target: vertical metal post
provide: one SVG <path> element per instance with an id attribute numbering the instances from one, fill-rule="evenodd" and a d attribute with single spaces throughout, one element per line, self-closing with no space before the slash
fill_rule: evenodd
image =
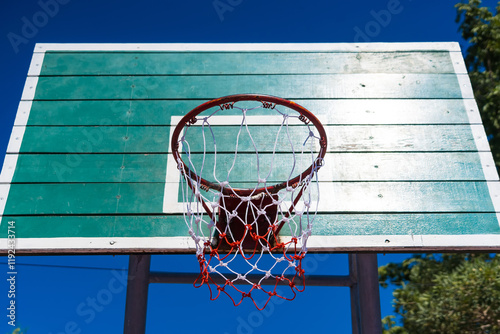
<path id="1" fill-rule="evenodd" d="M 360 326 L 360 334 L 381 334 L 382 330 L 381 317 L 380 298 L 378 278 L 377 254 L 356 254 L 356 260 L 359 303 L 360 317 L 361 321 Z"/>
<path id="2" fill-rule="evenodd" d="M 151 255 L 130 255 L 129 258 L 128 279 L 125 312 L 124 334 L 145 334 L 146 323 L 147 305 L 150 267 Z"/>
<path id="3" fill-rule="evenodd" d="M 349 270 L 349 274 L 350 278 L 353 283 L 350 288 L 351 313 L 352 330 L 352 334 L 360 334 L 361 322 L 361 315 L 359 303 L 359 289 L 357 269 L 357 263 L 355 254 L 348 254 Z"/>

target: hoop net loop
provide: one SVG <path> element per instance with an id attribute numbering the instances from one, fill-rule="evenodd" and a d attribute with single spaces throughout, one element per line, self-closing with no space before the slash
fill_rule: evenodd
<path id="1" fill-rule="evenodd" d="M 184 116 L 174 130 L 172 137 L 172 152 L 181 175 L 181 194 L 183 202 L 184 217 L 189 233 L 195 244 L 200 273 L 194 284 L 195 288 L 208 285 L 212 301 L 222 294 L 229 296 L 235 306 L 240 305 L 245 298 L 251 299 L 258 309 L 263 309 L 272 297 L 291 300 L 306 287 L 302 262 L 307 252 L 307 240 L 311 233 L 319 202 L 319 186 L 317 171 L 323 166 L 327 145 L 326 133 L 321 123 L 311 112 L 296 103 L 277 97 L 251 94 L 224 97 L 204 103 Z"/>

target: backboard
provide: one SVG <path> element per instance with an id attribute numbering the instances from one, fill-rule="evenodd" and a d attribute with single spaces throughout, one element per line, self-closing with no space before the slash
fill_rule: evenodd
<path id="1" fill-rule="evenodd" d="M 458 43 L 369 43 L 365 44 L 37 44 L 18 111 L 0 178 L 0 249 L 7 250 L 8 225 L 15 226 L 18 253 L 72 254 L 77 253 L 185 253 L 194 251 L 182 214 L 182 197 L 179 193 L 179 172 L 170 152 L 170 133 L 182 116 L 201 103 L 222 96 L 244 93 L 274 95 L 297 102 L 315 114 L 324 125 L 328 136 L 328 148 L 324 167 L 320 170 L 321 202 L 308 245 L 309 251 L 330 252 L 363 251 L 429 251 L 500 250 L 500 184 Z M 229 117 L 220 119 L 221 126 L 236 126 Z M 263 114 L 254 126 L 269 126 Z M 272 145 L 271 140 L 261 137 L 262 143 Z"/>

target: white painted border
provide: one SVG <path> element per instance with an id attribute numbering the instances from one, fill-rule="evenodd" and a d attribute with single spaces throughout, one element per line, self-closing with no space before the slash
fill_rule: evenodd
<path id="1" fill-rule="evenodd" d="M 17 112 L 14 124 L 14 126 L 26 126 L 28 122 L 29 117 L 32 105 L 32 101 L 20 101 Z"/>
<path id="2" fill-rule="evenodd" d="M 491 180 L 499 180 L 499 178 L 490 149 L 490 148 L 477 104 L 475 100 L 471 82 L 468 74 L 458 74 L 457 76 L 468 117 L 476 147 L 479 153 L 482 169 L 486 179 Z M 497 221 L 500 227 L 500 182 L 487 182 L 490 197 L 497 217 Z M 465 67 L 462 57 L 455 56 L 452 59 L 454 66 L 456 65 L 455 70 L 457 73 Z"/>
<path id="3" fill-rule="evenodd" d="M 482 124 L 472 124 L 470 127 L 475 143 L 477 150 L 481 152 L 482 151 L 486 151 L 486 152 L 490 151 L 490 147 L 487 138 L 484 127 Z"/>
<path id="4" fill-rule="evenodd" d="M 490 181 L 498 181 L 499 177 L 495 164 L 492 154 L 488 151 L 489 152 L 480 152 L 478 153 L 479 155 L 485 178 L 485 180 Z"/>
<path id="5" fill-rule="evenodd" d="M 38 81 L 38 77 L 34 77 L 29 75 L 39 75 L 41 68 L 41 62 L 43 62 L 43 56 L 37 55 L 34 54 L 29 67 L 28 74 L 16 115 L 14 126 L 12 130 L 2 168 L 0 175 L 0 183 L 6 183 L 4 184 L 0 184 L 0 220 L 4 212 L 6 203 L 9 195 L 10 187 L 15 171 L 17 163 L 19 151 L 22 143 L 32 104 L 31 100 L 33 100 Z"/>
<path id="6" fill-rule="evenodd" d="M 34 53 L 32 58 L 28 72 L 28 76 L 39 76 L 41 72 L 43 62 L 45 54 L 43 53 Z"/>
<path id="7" fill-rule="evenodd" d="M 12 181 L 15 170 L 17 163 L 18 158 L 19 154 L 6 154 L 4 160 L 3 167 L 0 174 L 0 183 L 11 183 Z M 2 214 L 3 210 L 0 214 L 1 216 Z"/>
<path id="8" fill-rule="evenodd" d="M 11 135 L 8 145 L 7 150 L 7 154 L 14 153 L 19 153 L 20 151 L 21 146 L 26 127 L 24 126 L 14 126 Z"/>
<path id="9" fill-rule="evenodd" d="M 34 99 L 36 89 L 39 77 L 35 76 L 28 76 L 26 80 L 23 92 L 21 98 L 22 101 L 30 101 Z"/>
<path id="10" fill-rule="evenodd" d="M 459 74 L 468 74 L 468 72 L 461 52 L 460 52 L 453 51 L 449 53 L 452 64 L 454 69 L 454 73 Z"/>
<path id="11" fill-rule="evenodd" d="M 457 74 L 457 79 L 460 87 L 461 93 L 463 99 L 474 99 L 474 96 L 471 83 L 468 74 Z"/>
<path id="12" fill-rule="evenodd" d="M 1 225 L 2 216 L 4 212 L 10 188 L 10 180 L 9 183 L 5 184 L 1 184 L 0 182 L 0 223 Z M 0 247 L 1 250 L 3 248 L 1 247 Z M 0 243 L 1 245 L 1 240 Z"/>
<path id="13" fill-rule="evenodd" d="M 429 248 L 439 249 L 454 248 L 474 248 L 500 251 L 500 235 L 485 235 L 480 234 L 476 235 L 385 235 L 378 236 L 374 235 L 358 236 L 313 236 L 309 237 L 307 246 L 309 251 L 325 252 L 330 251 L 361 251 L 368 248 L 375 249 L 380 252 L 395 250 L 401 251 L 406 248 L 424 251 Z M 195 246 L 193 240 L 189 237 L 118 238 L 16 238 L 16 250 L 20 252 L 37 252 L 57 253 L 63 250 L 68 253 L 86 250 L 92 252 L 104 251 L 109 252 L 125 252 L 136 249 L 145 252 L 195 252 Z M 0 239 L 0 251 L 7 249 L 7 239 Z"/>
<path id="14" fill-rule="evenodd" d="M 155 43 L 149 44 L 138 43 L 122 44 L 113 44 L 107 43 L 99 44 L 95 43 L 83 44 L 75 44 L 71 43 L 67 44 L 38 43 L 35 47 L 35 52 L 60 51 L 288 51 L 292 51 L 357 52 L 381 52 L 385 51 L 389 52 L 398 51 L 461 51 L 458 42 L 428 42 L 426 43 L 223 43 L 182 43 L 160 44 Z"/>
<path id="15" fill-rule="evenodd" d="M 482 126 L 482 121 L 478 107 L 476 102 L 475 99 L 464 99 L 463 101 L 468 117 L 470 125 L 471 124 L 481 124 Z"/>

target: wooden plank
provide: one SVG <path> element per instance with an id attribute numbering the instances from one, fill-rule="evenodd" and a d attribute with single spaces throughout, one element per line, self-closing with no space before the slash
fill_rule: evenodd
<path id="1" fill-rule="evenodd" d="M 313 235 L 317 236 L 376 235 L 430 235 L 437 234 L 446 235 L 489 234 L 500 234 L 500 228 L 496 215 L 491 213 L 443 213 L 436 214 L 319 214 L 314 218 L 313 227 Z M 155 216 L 80 216 L 63 215 L 65 216 L 21 216 L 1 217 L 0 238 L 6 238 L 8 221 L 15 222 L 17 234 L 23 238 L 60 238 L 67 237 L 76 238 L 109 237 L 183 237 L 188 236 L 187 227 L 181 215 Z M 286 229 L 282 229 L 282 236 L 289 235 Z"/>
<path id="2" fill-rule="evenodd" d="M 450 57 L 449 52 L 444 51 L 438 52 L 377 52 L 344 53 L 304 52 L 295 53 L 287 52 L 146 52 L 46 52 L 41 75 L 45 76 L 58 75 L 198 75 L 245 74 L 302 74 L 367 73 L 455 73 Z"/>
<path id="3" fill-rule="evenodd" d="M 318 174 L 320 181 L 336 182 L 341 181 L 468 181 L 496 180 L 495 176 L 490 173 L 487 178 L 483 173 L 479 154 L 474 152 L 467 152 L 447 153 L 333 153 L 328 155 L 323 166 Z M 71 183 L 82 182 L 86 183 L 99 182 L 164 182 L 167 160 L 173 158 L 169 155 L 163 154 L 34 154 L 20 154 L 17 160 L 17 168 L 12 183 L 43 183 L 66 182 Z M 288 179 L 293 163 L 291 155 L 279 154 L 272 160 L 272 154 L 260 154 L 259 159 L 262 178 L 275 183 Z M 256 154 L 242 154 L 237 157 L 230 179 L 248 182 L 257 180 Z M 235 155 L 219 154 L 217 158 L 216 176 L 220 180 L 226 179 Z M 203 177 L 213 180 L 214 156 L 208 155 L 205 160 Z M 295 167 L 295 172 L 305 170 L 312 161 L 298 158 Z M 191 158 L 198 171 L 202 164 L 202 155 L 195 155 Z M 176 169 L 170 172 L 174 173 L 173 180 L 178 179 L 179 173 Z M 268 177 L 271 161 L 273 164 L 272 172 Z"/>
<path id="4" fill-rule="evenodd" d="M 469 123 L 468 111 L 462 99 L 446 99 L 442 100 L 428 99 L 421 100 L 387 99 L 336 100 L 297 100 L 296 102 L 313 112 L 325 124 L 353 125 L 364 124 L 462 124 Z M 181 116 L 207 100 L 173 100 L 157 101 L 153 100 L 103 101 L 82 101 L 33 101 L 29 118 L 28 125 L 121 125 L 170 125 L 172 116 Z M 252 111 L 252 115 L 269 115 L 269 111 L 264 109 L 257 109 Z M 230 114 L 221 111 L 220 115 Z"/>
<path id="5" fill-rule="evenodd" d="M 361 126 L 325 126 L 328 138 L 328 151 L 333 152 L 421 152 L 452 151 L 478 151 L 470 125 L 394 125 L 390 126 L 374 125 Z M 56 153 L 163 153 L 170 151 L 169 138 L 170 127 L 157 126 L 139 127 L 116 127 L 112 126 L 92 127 L 40 127 L 26 127 L 20 152 L 29 153 L 39 152 Z M 250 131 L 259 152 L 273 152 L 273 146 L 279 127 L 271 126 L 249 126 Z M 239 127 L 213 126 L 218 152 L 234 152 Z M 289 134 L 296 150 L 300 149 L 307 135 L 304 131 L 305 127 L 289 126 Z M 189 134 L 193 136 L 190 142 L 192 152 L 203 152 L 203 144 L 201 140 L 201 127 L 190 127 Z M 246 130 L 241 132 L 238 152 L 256 152 Z M 290 152 L 290 146 L 286 132 L 283 129 L 278 138 L 277 151 Z M 207 129 L 207 152 L 214 152 L 212 136 Z M 16 147 L 7 152 L 16 154 Z"/>
<path id="6" fill-rule="evenodd" d="M 125 213 L 134 214 L 152 212 L 161 213 L 164 187 L 163 183 L 109 183 L 87 184 L 82 183 L 66 184 L 12 184 L 4 213 L 4 215 L 16 214 L 81 214 L 85 213 L 102 214 L 118 214 Z"/>
<path id="7" fill-rule="evenodd" d="M 22 154 L 18 157 L 16 172 L 12 181 L 14 183 L 42 183 L 65 182 L 75 183 L 108 182 L 164 182 L 165 178 L 165 168 L 167 160 L 167 155 L 163 154 L 44 154 L 40 155 L 32 154 Z"/>
<path id="8" fill-rule="evenodd" d="M 76 238 L 97 237 L 157 237 L 180 236 L 188 236 L 188 229 L 184 221 L 182 216 L 78 216 L 66 215 L 64 216 L 33 216 L 11 217 L 2 217 L 2 223 L 0 226 L 0 232 L 6 231 L 8 225 L 7 221 L 14 221 L 16 226 L 16 233 L 24 238 L 53 238 L 72 237 Z"/>
<path id="9" fill-rule="evenodd" d="M 110 126 L 88 127 L 69 127 L 27 127 L 21 148 L 22 152 L 74 153 L 91 153 L 100 152 L 113 153 L 136 152 L 166 152 L 168 149 L 169 135 L 170 127 L 116 127 Z"/>
<path id="10" fill-rule="evenodd" d="M 279 96 L 290 99 L 305 98 L 439 98 L 447 99 L 463 97 L 455 74 L 332 74 L 330 75 L 267 75 L 257 76 L 249 75 L 227 76 L 101 76 L 39 77 L 35 96 L 35 100 L 70 100 L 135 99 L 210 99 L 222 96 L 248 92 Z"/>
<path id="11" fill-rule="evenodd" d="M 343 212 L 416 213 L 460 212 L 467 213 L 485 213 L 496 212 L 489 194 L 488 182 L 342 182 L 336 183 L 322 182 L 320 186 L 320 193 L 325 197 L 320 203 L 319 212 L 339 213 Z M 100 183 L 86 184 L 79 183 L 75 184 L 12 184 L 6 205 L 4 215 L 63 214 L 161 214 L 163 210 L 163 199 L 164 187 L 170 188 L 169 184 L 155 183 Z M 499 188 L 497 181 L 494 187 Z"/>

